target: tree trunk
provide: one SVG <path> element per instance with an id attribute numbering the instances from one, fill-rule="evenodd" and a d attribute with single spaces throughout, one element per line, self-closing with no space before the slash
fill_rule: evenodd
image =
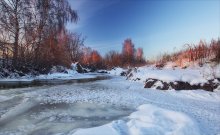
<path id="1" fill-rule="evenodd" d="M 13 66 L 16 67 L 17 67 L 18 51 L 18 45 L 19 33 L 19 29 L 16 28 L 15 38 L 14 47 L 13 61 Z M 16 27 L 17 27 L 17 26 L 16 25 Z"/>
<path id="2" fill-rule="evenodd" d="M 18 54 L 18 48 L 19 44 L 18 46 L 19 42 L 19 29 L 18 14 L 17 12 L 18 8 L 18 0 L 17 0 L 15 6 L 15 11 L 14 9 L 15 17 L 15 34 L 14 32 L 15 35 L 14 40 L 15 38 L 14 43 L 14 48 L 13 52 L 14 50 L 13 55 L 13 64 L 14 68 L 18 68 L 17 67 L 18 62 L 17 64 Z"/>

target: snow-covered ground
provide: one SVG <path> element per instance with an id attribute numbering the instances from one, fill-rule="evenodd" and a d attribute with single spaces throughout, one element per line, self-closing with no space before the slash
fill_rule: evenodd
<path id="1" fill-rule="evenodd" d="M 110 80 L 105 80 L 85 83 L 54 86 L 48 86 L 6 90 L 0 90 L 0 134 L 71 134 L 75 135 L 94 134 L 117 134 L 115 135 L 128 134 L 134 135 L 141 134 L 157 134 L 161 135 L 166 134 L 178 134 L 186 135 L 191 134 L 195 135 L 199 134 L 204 135 L 213 135 L 220 134 L 220 91 L 209 92 L 201 90 L 193 91 L 163 91 L 150 89 L 146 89 L 138 82 L 128 81 L 125 77 L 113 76 Z"/>

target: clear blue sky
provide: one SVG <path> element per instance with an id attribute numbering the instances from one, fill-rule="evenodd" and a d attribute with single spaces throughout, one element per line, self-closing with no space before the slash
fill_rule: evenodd
<path id="1" fill-rule="evenodd" d="M 136 47 L 143 47 L 146 58 L 152 58 L 163 52 L 172 52 L 176 47 L 176 50 L 182 48 L 185 43 L 198 43 L 201 38 L 209 42 L 212 38 L 217 39 L 220 35 L 220 0 L 69 0 L 73 8 L 78 12 L 80 19 L 77 24 L 68 24 L 68 29 L 74 32 L 82 33 L 86 37 L 85 45 L 97 50 L 103 55 L 110 50 L 121 51 L 123 40 L 131 37 Z"/>

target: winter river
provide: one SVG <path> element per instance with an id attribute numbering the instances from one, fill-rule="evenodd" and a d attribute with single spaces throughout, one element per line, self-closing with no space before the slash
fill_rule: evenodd
<path id="1" fill-rule="evenodd" d="M 192 93 L 176 92 L 172 91 L 168 92 L 146 89 L 144 89 L 142 84 L 125 80 L 125 78 L 119 77 L 113 77 L 106 80 L 99 80 L 90 82 L 78 83 L 70 83 L 62 85 L 50 86 L 46 85 L 37 87 L 33 87 L 12 89 L 6 89 L 0 90 L 0 134 L 3 135 L 11 134 L 20 135 L 28 134 L 35 135 L 46 135 L 55 134 L 59 135 L 68 134 L 100 134 L 112 134 L 114 133 L 118 135 L 131 134 L 141 134 L 146 133 L 155 134 L 178 133 L 201 134 L 216 134 L 220 133 L 220 126 L 216 126 L 220 124 L 220 102 L 214 93 L 205 93 L 202 91 L 199 92 L 199 96 L 194 96 L 197 95 Z M 94 133 L 94 130 L 86 132 L 86 129 L 92 129 L 97 128 Z M 143 104 L 148 104 L 138 109 L 136 108 Z M 172 119 L 169 114 L 172 116 L 177 116 L 177 119 Z M 189 96 L 189 94 L 195 97 Z"/>

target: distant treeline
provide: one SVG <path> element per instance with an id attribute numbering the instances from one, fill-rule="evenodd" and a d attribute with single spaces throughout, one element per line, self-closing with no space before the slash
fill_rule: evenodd
<path id="1" fill-rule="evenodd" d="M 103 57 L 100 55 L 98 51 L 93 50 L 90 48 L 84 48 L 83 51 L 82 59 L 78 61 L 84 66 L 84 67 L 102 69 L 109 69 L 113 67 L 121 67 L 136 66 L 140 66 L 145 64 L 146 63 L 144 57 L 143 49 L 142 48 L 138 48 L 136 49 L 134 44 L 130 38 L 127 38 L 122 45 L 122 51 L 121 53 L 114 51 L 110 51 Z"/>

